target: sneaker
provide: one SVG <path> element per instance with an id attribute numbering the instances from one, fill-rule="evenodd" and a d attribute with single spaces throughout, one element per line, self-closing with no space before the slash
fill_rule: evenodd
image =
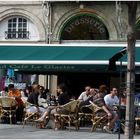
<path id="1" fill-rule="evenodd" d="M 112 132 L 109 128 L 108 126 L 104 126 L 103 129 L 105 132 L 112 134 Z"/>
<path id="2" fill-rule="evenodd" d="M 113 133 L 118 133 L 119 131 L 119 129 L 113 129 Z"/>

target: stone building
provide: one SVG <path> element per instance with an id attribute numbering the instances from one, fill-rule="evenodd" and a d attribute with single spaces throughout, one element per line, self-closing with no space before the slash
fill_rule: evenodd
<path id="1" fill-rule="evenodd" d="M 24 44 L 24 45 L 29 47 L 38 45 L 42 46 L 48 45 L 53 47 L 54 45 L 59 47 L 68 45 L 72 46 L 93 47 L 105 47 L 114 46 L 114 48 L 119 46 L 120 48 L 126 47 L 127 33 L 127 21 L 128 17 L 126 4 L 113 1 L 59 1 L 53 1 L 0 1 L 0 45 L 20 45 Z M 69 68 L 66 72 L 63 66 L 60 71 L 58 71 L 52 67 L 52 71 L 43 70 L 43 72 L 37 71 L 37 72 L 30 70 L 21 70 L 16 67 L 13 68 L 18 71 L 17 74 L 18 78 L 25 76 L 26 81 L 32 75 L 37 74 L 37 82 L 42 85 L 48 88 L 54 93 L 58 82 L 67 82 L 73 90 L 78 90 L 74 92 L 81 92 L 84 88 L 85 85 L 91 85 L 97 87 L 101 84 L 106 84 L 110 87 L 115 85 L 119 87 L 120 73 L 118 72 L 111 72 L 106 71 L 102 67 L 98 72 L 98 69 L 94 69 L 89 73 L 90 65 L 88 68 L 82 66 L 73 71 Z M 137 33 L 137 39 L 139 40 L 140 12 L 140 6 L 138 1 L 137 21 L 136 25 Z M 5 75 L 6 69 L 1 69 L 1 76 Z M 105 51 L 101 50 L 100 54 L 97 54 L 102 57 Z M 139 45 L 139 41 L 137 41 L 138 46 Z"/>

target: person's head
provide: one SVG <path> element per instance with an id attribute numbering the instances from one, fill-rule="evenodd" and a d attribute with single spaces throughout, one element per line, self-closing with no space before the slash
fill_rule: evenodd
<path id="1" fill-rule="evenodd" d="M 57 87 L 57 91 L 58 93 L 62 93 L 66 92 L 66 85 L 62 83 L 63 84 L 59 84 Z"/>
<path id="2" fill-rule="evenodd" d="M 97 91 L 98 93 L 97 89 L 92 88 L 90 89 L 90 93 L 92 96 L 96 95 Z"/>
<path id="3" fill-rule="evenodd" d="M 86 86 L 85 89 L 86 94 L 89 95 L 90 93 L 91 86 L 90 88 L 90 86 Z"/>
<path id="4" fill-rule="evenodd" d="M 9 84 L 8 86 L 8 90 L 13 90 L 14 88 L 14 84 Z"/>
<path id="5" fill-rule="evenodd" d="M 108 89 L 106 85 L 100 85 L 99 88 L 99 92 L 104 93 L 106 94 Z"/>
<path id="6" fill-rule="evenodd" d="M 118 92 L 117 88 L 113 87 L 111 91 L 111 95 L 114 96 L 116 96 Z"/>
<path id="7" fill-rule="evenodd" d="M 36 93 L 40 92 L 40 85 L 36 84 L 33 84 L 32 87 L 32 91 L 34 92 L 38 92 Z"/>
<path id="8" fill-rule="evenodd" d="M 40 86 L 40 91 L 43 92 L 44 92 L 45 88 L 42 86 Z"/>

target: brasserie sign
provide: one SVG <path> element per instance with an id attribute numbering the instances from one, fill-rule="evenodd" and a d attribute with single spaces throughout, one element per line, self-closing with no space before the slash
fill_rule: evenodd
<path id="1" fill-rule="evenodd" d="M 72 31 L 75 27 L 83 24 L 87 24 L 91 26 L 96 28 L 100 33 L 105 33 L 106 29 L 102 22 L 97 19 L 97 18 L 90 16 L 80 16 L 80 17 L 70 23 L 65 29 L 65 31 L 69 33 L 72 32 Z"/>

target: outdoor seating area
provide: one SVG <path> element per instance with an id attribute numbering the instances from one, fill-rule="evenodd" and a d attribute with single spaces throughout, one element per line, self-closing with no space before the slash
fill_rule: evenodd
<path id="1" fill-rule="evenodd" d="M 54 116 L 54 122 L 56 126 L 58 121 L 61 126 L 60 129 L 62 129 L 65 127 L 69 130 L 74 129 L 74 127 L 77 132 L 82 126 L 82 128 L 84 127 L 81 122 L 87 123 L 86 126 L 87 127 L 88 125 L 89 129 L 89 132 L 94 132 L 98 129 L 97 128 L 101 130 L 101 132 L 103 132 L 103 128 L 107 123 L 107 115 L 101 115 L 97 113 L 103 109 L 92 102 L 88 105 L 83 106 L 82 108 L 87 108 L 91 110 L 91 112 L 89 113 L 85 113 L 81 111 L 79 112 L 78 110 L 79 100 L 73 100 L 68 103 L 64 105 L 60 106 L 59 105 L 55 107 L 57 111 L 58 108 L 62 108 L 68 111 L 68 114 L 59 113 L 55 113 Z M 16 113 L 15 112 L 17 108 L 17 103 L 15 99 L 11 97 L 0 97 L 0 118 L 2 123 L 2 117 L 8 117 L 10 121 L 9 123 L 12 124 L 12 119 L 15 118 Z M 25 107 L 24 110 L 23 127 L 24 128 L 26 128 L 25 125 L 31 125 L 37 127 L 37 125 L 35 122 L 36 119 L 39 118 L 40 114 L 38 112 L 30 113 L 26 111 L 30 108 L 29 107 L 33 106 L 32 104 L 26 101 L 24 103 Z M 136 118 L 135 116 L 136 124 L 135 129 L 135 133 L 137 136 L 139 129 L 140 131 L 140 122 L 139 109 Z M 54 129 L 55 131 L 55 126 Z M 123 125 L 124 127 L 124 124 Z"/>
<path id="2" fill-rule="evenodd" d="M 99 98 L 100 92 L 96 89 L 91 88 L 89 91 L 88 86 L 87 91 L 91 93 L 90 94 L 92 93 L 93 97 L 91 96 L 94 99 L 88 101 L 87 104 L 82 104 L 85 102 L 80 99 L 81 98 L 75 99 L 73 99 L 69 100 L 63 104 L 59 104 L 55 101 L 53 101 L 53 104 L 48 103 L 47 99 L 43 99 L 43 98 L 38 101 L 39 105 L 31 103 L 28 99 L 30 97 L 22 97 L 22 102 L 24 107 L 21 125 L 21 127 L 25 129 L 29 126 L 32 126 L 33 130 L 34 128 L 41 129 L 46 129 L 46 132 L 50 127 L 52 130 L 79 131 L 85 127 L 86 129 L 87 127 L 89 132 L 99 132 L 103 133 L 106 132 L 112 134 L 116 132 L 105 130 L 104 128 L 109 125 L 108 124 L 110 120 L 109 119 L 109 114 L 108 109 L 106 112 L 106 105 L 103 101 L 103 97 Z M 4 124 L 4 123 L 12 125 L 12 124 L 18 124 L 16 123 L 15 123 L 17 118 L 17 110 L 19 107 L 16 97 L 2 96 L 0 96 L 0 123 Z M 123 133 L 124 131 L 125 125 L 125 113 L 126 105 L 124 104 L 121 105 L 117 104 L 113 104 L 113 106 L 114 110 L 118 112 L 121 125 L 120 124 L 121 129 L 123 132 L 118 132 L 117 130 L 117 133 Z M 137 104 L 135 104 L 136 108 L 135 123 L 135 135 L 139 135 L 140 127 L 140 107 L 138 102 Z M 39 119 L 45 114 L 43 113 L 47 114 L 43 120 Z M 61 101 L 65 100 L 67 96 L 65 94 L 65 98 Z M 116 91 L 116 88 L 113 88 L 114 91 Z M 40 88 L 37 86 L 35 86 L 35 88 Z M 45 111 L 49 110 L 49 112 L 46 113 L 47 112 Z M 48 113 L 51 115 L 49 117 Z M 42 112 L 40 111 L 43 110 Z"/>

